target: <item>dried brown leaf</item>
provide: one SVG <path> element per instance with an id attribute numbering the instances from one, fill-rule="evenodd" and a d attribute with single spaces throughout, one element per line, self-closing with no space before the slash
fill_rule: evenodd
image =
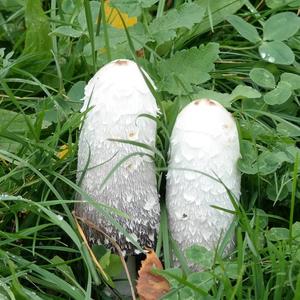
<path id="1" fill-rule="evenodd" d="M 156 269 L 163 270 L 162 264 L 153 249 L 147 255 L 146 259 L 142 263 L 142 265 L 138 273 L 139 277 L 137 281 L 137 287 L 136 285 L 137 292 L 141 300 L 157 300 L 170 290 L 170 286 L 167 280 L 161 276 L 153 274 L 151 270 Z"/>

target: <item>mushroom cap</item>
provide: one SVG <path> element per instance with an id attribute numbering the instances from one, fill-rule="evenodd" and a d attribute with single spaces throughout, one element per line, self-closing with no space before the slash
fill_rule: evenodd
<path id="1" fill-rule="evenodd" d="M 79 139 L 78 162 L 77 181 L 81 178 L 83 170 L 88 166 L 81 183 L 81 188 L 86 192 L 96 201 L 117 209 L 127 214 L 129 218 L 113 215 L 114 219 L 122 225 L 141 246 L 154 248 L 155 235 L 159 224 L 159 200 L 156 185 L 155 167 L 153 160 L 146 155 L 140 155 L 132 156 L 119 166 L 101 189 L 101 183 L 118 163 L 128 155 L 138 152 L 142 152 L 146 154 L 153 154 L 148 150 L 133 145 L 112 141 L 108 139 L 124 139 L 139 142 L 155 147 L 156 129 L 156 123 L 149 118 L 139 116 L 144 113 L 156 117 L 158 110 L 155 99 L 151 93 L 139 69 L 135 63 L 129 60 L 122 59 L 111 62 L 100 69 L 88 83 L 85 89 L 84 104 L 82 110 L 90 109 L 87 114 L 82 126 Z M 81 203 L 75 206 L 76 214 L 87 219 L 98 227 L 115 240 L 126 254 L 134 254 L 136 248 L 91 204 Z M 90 241 L 94 243 L 103 243 L 113 248 L 110 242 L 100 234 L 91 228 L 86 228 L 86 233 Z M 148 75 L 143 71 L 145 76 L 151 81 Z"/>
<path id="2" fill-rule="evenodd" d="M 199 244 L 211 250 L 215 248 L 221 236 L 227 230 L 233 219 L 232 215 L 223 211 L 212 208 L 211 204 L 228 209 L 233 210 L 233 206 L 224 186 L 219 182 L 207 176 L 219 177 L 238 199 L 240 195 L 240 173 L 237 167 L 237 163 L 240 153 L 238 133 L 234 119 L 228 111 L 217 102 L 209 99 L 199 99 L 190 103 L 179 113 L 171 136 L 169 157 L 169 168 L 167 176 L 166 202 L 168 208 L 170 231 L 182 250 L 194 244 Z M 200 171 L 177 170 L 182 168 Z M 231 245 L 226 250 L 230 250 Z"/>
<path id="3" fill-rule="evenodd" d="M 84 104 L 81 110 L 82 112 L 86 110 L 88 106 L 90 107 L 96 104 L 105 104 L 109 99 L 109 108 L 115 108 L 117 115 L 121 113 L 124 114 L 129 113 L 127 114 L 137 113 L 141 110 L 149 109 L 151 112 L 156 114 L 158 110 L 155 99 L 151 93 L 146 82 L 145 81 L 141 71 L 147 79 L 151 85 L 155 88 L 153 82 L 147 73 L 142 68 L 140 71 L 135 62 L 125 59 L 118 59 L 107 64 L 97 71 L 97 72 L 88 83 L 85 88 Z M 141 97 L 131 97 L 134 95 L 138 95 Z M 135 106 L 129 107 L 129 103 Z M 147 97 L 146 101 L 143 97 Z"/>

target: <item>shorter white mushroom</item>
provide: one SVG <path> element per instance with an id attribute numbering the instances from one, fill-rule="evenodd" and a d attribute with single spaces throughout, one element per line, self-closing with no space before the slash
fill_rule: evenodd
<path id="1" fill-rule="evenodd" d="M 210 250 L 214 249 L 233 220 L 233 215 L 211 207 L 213 205 L 228 209 L 233 211 L 233 205 L 223 185 L 205 174 L 215 177 L 219 177 L 222 181 L 238 199 L 240 195 L 240 173 L 237 168 L 237 162 L 240 156 L 238 132 L 232 115 L 221 105 L 217 102 L 209 99 L 200 99 L 192 102 L 183 109 L 178 116 L 171 136 L 169 166 L 167 177 L 166 203 L 168 211 L 170 230 L 173 237 L 183 251 L 191 245 L 196 244 L 203 246 Z M 200 172 L 178 170 L 178 168 L 192 169 Z"/>

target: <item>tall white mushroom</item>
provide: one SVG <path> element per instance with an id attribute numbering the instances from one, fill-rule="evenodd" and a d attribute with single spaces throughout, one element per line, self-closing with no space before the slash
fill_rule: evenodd
<path id="1" fill-rule="evenodd" d="M 101 68 L 89 82 L 85 88 L 83 111 L 91 107 L 87 115 L 80 132 L 78 157 L 78 181 L 88 162 L 88 168 L 81 183 L 81 188 L 91 196 L 94 200 L 117 209 L 129 215 L 130 219 L 119 216 L 114 217 L 142 246 L 153 248 L 156 231 L 158 227 L 160 210 L 156 182 L 154 162 L 147 156 L 132 156 L 117 168 L 101 190 L 101 184 L 114 167 L 125 157 L 135 152 L 148 152 L 142 148 L 129 144 L 111 141 L 108 139 L 123 139 L 142 143 L 155 147 L 156 125 L 154 121 L 149 118 L 139 116 L 142 114 L 157 115 L 158 110 L 155 99 L 151 93 L 140 71 L 135 63 L 129 60 L 119 59 L 108 64 Z M 95 207 L 86 203 L 79 203 L 75 208 L 77 215 L 87 219 L 100 228 L 109 236 L 116 240 L 123 251 L 128 255 L 134 254 L 136 250 L 132 243 L 97 211 Z M 88 239 L 93 243 L 103 243 L 111 247 L 110 242 L 95 230 L 90 228 L 86 231 Z M 151 81 L 148 75 L 143 71 L 146 77 Z"/>
<path id="2" fill-rule="evenodd" d="M 217 102 L 209 99 L 200 99 L 192 102 L 183 109 L 178 116 L 171 136 L 170 149 L 169 170 L 167 176 L 166 202 L 168 211 L 170 230 L 173 237 L 178 243 L 182 251 L 194 244 L 198 244 L 210 250 L 214 249 L 222 235 L 227 230 L 233 219 L 233 215 L 211 207 L 213 205 L 232 210 L 233 206 L 223 185 L 202 173 L 215 177 L 218 176 L 238 199 L 240 195 L 240 174 L 237 168 L 237 162 L 240 156 L 238 133 L 234 119 L 228 111 Z M 183 168 L 196 170 L 201 172 L 177 170 L 175 168 Z"/>

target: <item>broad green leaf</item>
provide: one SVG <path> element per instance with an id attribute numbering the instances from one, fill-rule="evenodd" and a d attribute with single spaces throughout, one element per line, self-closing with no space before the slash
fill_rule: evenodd
<path id="1" fill-rule="evenodd" d="M 205 46 L 201 46 L 198 48 L 194 47 L 190 49 L 176 52 L 170 59 L 160 61 L 157 66 L 158 74 L 161 79 L 159 83 L 159 89 L 163 91 L 168 91 L 169 93 L 177 95 L 186 94 L 192 91 L 192 84 L 199 84 L 211 79 L 208 73 L 214 69 L 214 62 L 218 57 L 219 49 L 219 45 L 215 43 L 210 43 Z"/>
<path id="2" fill-rule="evenodd" d="M 299 242 L 300 240 L 300 222 L 295 222 L 292 226 L 292 236 L 295 240 Z"/>
<path id="3" fill-rule="evenodd" d="M 70 0 L 62 0 L 62 4 L 61 5 L 62 9 L 64 12 L 64 13 L 68 14 L 72 14 L 75 8 L 74 3 L 74 1 Z"/>
<path id="4" fill-rule="evenodd" d="M 93 22 L 94 20 L 94 25 L 96 26 L 98 15 L 99 17 L 100 2 L 98 1 L 90 1 L 89 4 L 91 9 L 92 17 Z M 81 9 L 78 15 L 77 19 L 82 31 L 86 31 L 87 29 L 87 18 L 86 20 L 85 10 L 83 5 L 81 5 Z"/>
<path id="5" fill-rule="evenodd" d="M 288 158 L 288 162 L 293 164 L 294 163 L 297 156 L 298 155 L 300 155 L 300 150 L 297 146 L 293 145 L 287 146 L 285 145 L 283 150 L 284 150 L 287 155 L 289 159 Z M 298 137 L 300 134 L 300 129 L 298 126 Z"/>
<path id="6" fill-rule="evenodd" d="M 273 227 L 268 231 L 266 235 L 267 235 L 268 239 L 272 241 L 279 241 L 288 240 L 289 238 L 289 230 L 286 228 L 277 227 Z"/>
<path id="7" fill-rule="evenodd" d="M 281 76 L 281 81 L 284 82 L 288 83 L 294 91 L 295 90 L 300 89 L 300 76 L 296 74 L 292 73 L 283 73 Z"/>
<path id="8" fill-rule="evenodd" d="M 25 39 L 25 46 L 22 54 L 36 54 L 34 62 L 31 62 L 31 65 L 26 66 L 28 72 L 32 71 L 37 73 L 44 69 L 48 64 L 51 57 L 52 41 L 49 35 L 50 31 L 50 27 L 48 19 L 43 10 L 41 6 L 41 2 L 36 0 L 27 0 L 25 6 L 25 24 L 26 28 Z"/>
<path id="9" fill-rule="evenodd" d="M 110 43 L 111 50 L 116 50 L 120 49 L 124 56 L 123 46 L 128 49 L 126 33 L 123 29 L 118 29 L 108 26 L 108 32 Z M 145 30 L 144 26 L 140 23 L 127 29 L 133 42 L 134 46 L 136 50 L 141 49 L 150 39 Z M 105 51 L 105 42 L 103 32 L 104 31 L 100 30 L 100 35 L 95 38 L 95 48 L 102 54 L 106 55 Z M 85 45 L 83 52 L 84 56 L 91 56 L 91 44 L 89 43 Z"/>
<path id="10" fill-rule="evenodd" d="M 204 33 L 213 29 L 212 27 L 217 25 L 226 19 L 230 15 L 232 15 L 238 11 L 244 4 L 244 0 L 219 0 L 217 1 L 199 0 L 194 1 L 203 8 L 206 12 L 204 17 L 200 24 L 196 25 L 194 30 L 190 32 L 187 32 L 175 42 L 177 47 L 181 47 L 188 41 Z"/>
<path id="11" fill-rule="evenodd" d="M 261 57 L 266 61 L 272 63 L 287 65 L 289 65 L 293 63 L 295 59 L 295 56 L 293 52 L 287 45 L 280 41 L 273 41 L 271 42 L 264 42 L 259 48 L 259 52 Z"/>
<path id="12" fill-rule="evenodd" d="M 124 23 L 126 28 L 128 28 L 135 25 L 138 21 L 136 16 L 131 17 L 126 13 L 122 12 L 120 9 L 113 7 L 109 1 L 105 1 L 104 4 L 104 10 L 106 18 L 106 23 L 110 25 L 115 28 L 122 29 L 124 29 Z"/>
<path id="13" fill-rule="evenodd" d="M 3 287 L 0 288 L 0 299 L 5 300 L 9 300 L 14 298 L 9 298 L 6 294 L 4 290 L 4 286 L 7 291 L 8 287 L 3 283 L 2 282 Z M 11 291 L 10 290 L 11 296 L 14 296 Z"/>
<path id="14" fill-rule="evenodd" d="M 171 133 L 176 120 L 178 114 L 181 110 L 188 102 L 181 101 L 182 96 L 178 96 L 172 101 L 170 100 L 162 101 L 162 105 L 165 112 L 167 118 L 167 122 L 168 132 Z"/>
<path id="15" fill-rule="evenodd" d="M 102 245 L 95 244 L 93 245 L 92 246 L 92 250 L 98 260 L 108 252 L 112 252 L 111 251 L 104 247 L 106 246 Z"/>
<path id="16" fill-rule="evenodd" d="M 257 98 L 261 97 L 261 93 L 255 89 L 251 87 L 244 85 L 239 85 L 235 87 L 231 94 L 231 99 L 234 100 L 246 98 Z"/>
<path id="17" fill-rule="evenodd" d="M 59 27 L 58 27 L 53 31 L 50 33 L 52 34 L 65 36 L 77 38 L 81 36 L 84 33 L 81 31 L 76 30 L 70 26 L 61 26 Z"/>
<path id="18" fill-rule="evenodd" d="M 179 298 L 182 299 L 195 299 L 196 296 L 193 290 L 190 288 L 186 286 L 182 288 L 179 292 Z"/>
<path id="19" fill-rule="evenodd" d="M 84 95 L 84 90 L 86 83 L 85 81 L 78 81 L 72 86 L 67 95 L 70 100 L 75 101 L 81 101 L 83 99 Z"/>
<path id="20" fill-rule="evenodd" d="M 159 0 L 139 0 L 139 3 L 140 1 L 142 7 L 144 8 L 148 8 L 153 6 L 155 3 L 159 2 Z"/>
<path id="21" fill-rule="evenodd" d="M 287 186 L 288 185 L 281 186 L 279 191 L 278 188 L 275 183 L 276 182 L 271 182 L 271 184 L 268 184 L 266 191 L 268 196 L 270 200 L 275 201 L 280 201 L 285 200 L 289 193 Z"/>
<path id="22" fill-rule="evenodd" d="M 296 35 L 292 37 L 286 42 L 288 46 L 292 49 L 294 50 L 292 51 L 299 50 L 300 50 L 300 37 L 297 35 Z"/>
<path id="23" fill-rule="evenodd" d="M 281 166 L 283 162 L 287 161 L 288 159 L 287 155 L 283 152 L 282 151 L 276 152 L 272 152 L 268 150 L 266 151 L 261 153 L 258 158 L 257 162 L 257 166 L 261 175 L 267 175 L 275 172 Z"/>
<path id="24" fill-rule="evenodd" d="M 25 120 L 24 115 L 11 111 L 3 109 L 0 109 L 0 149 L 1 149 L 16 153 L 16 152 L 21 146 L 17 139 L 17 135 L 21 135 L 24 136 L 26 132 L 30 131 Z M 33 116 L 28 116 L 28 118 L 33 126 L 35 120 Z"/>
<path id="25" fill-rule="evenodd" d="M 51 39 L 49 36 L 50 28 L 47 16 L 45 14 L 41 6 L 40 1 L 34 0 L 27 0 L 25 8 L 25 25 L 27 29 L 26 31 L 24 53 L 46 52 L 50 54 L 50 50 L 52 45 Z"/>
<path id="26" fill-rule="evenodd" d="M 102 257 L 101 255 L 100 262 L 101 266 L 105 269 L 106 268 L 109 266 L 110 257 L 111 253 L 110 249 L 109 251 L 105 252 L 105 253 Z"/>
<path id="27" fill-rule="evenodd" d="M 145 30 L 144 26 L 140 23 L 127 29 L 133 42 L 135 49 L 139 49 L 143 47 L 149 39 Z M 110 41 L 110 45 L 112 48 L 116 48 L 119 44 L 123 44 L 125 43 L 127 47 L 127 40 L 125 32 L 123 29 L 117 29 L 112 27 L 108 27 L 108 33 Z M 105 43 L 103 38 L 103 34 L 101 37 L 101 30 L 100 33 L 99 42 L 96 38 L 96 43 L 98 48 L 102 49 L 105 47 Z"/>
<path id="28" fill-rule="evenodd" d="M 119 276 L 123 269 L 123 267 L 120 256 L 115 254 L 111 254 L 110 256 L 109 263 L 108 267 L 106 269 L 107 273 L 112 277 Z"/>
<path id="29" fill-rule="evenodd" d="M 278 132 L 283 135 L 285 136 L 294 137 L 299 137 L 300 135 L 300 127 L 297 127 L 297 126 L 290 123 L 285 123 L 282 122 L 278 123 L 276 127 Z"/>
<path id="30" fill-rule="evenodd" d="M 237 263 L 231 262 L 223 262 L 222 265 L 222 267 L 218 266 L 215 270 L 215 274 L 222 275 L 228 277 L 232 279 L 237 279 L 238 277 L 238 267 Z"/>
<path id="31" fill-rule="evenodd" d="M 258 173 L 258 168 L 256 163 L 257 157 L 257 151 L 254 144 L 251 142 L 247 140 L 242 140 L 240 144 L 241 150 L 241 154 L 242 158 L 238 161 L 238 166 L 241 172 L 242 172 L 246 174 L 254 174 Z"/>
<path id="32" fill-rule="evenodd" d="M 261 122 L 256 122 L 255 120 L 247 119 L 242 120 L 240 119 L 239 121 L 241 129 L 242 135 L 245 139 L 264 139 L 264 136 L 266 136 L 270 135 L 270 129 L 262 124 Z M 247 110 L 245 103 L 249 102 L 253 103 L 253 102 L 252 98 L 248 101 L 243 101 L 243 105 Z M 263 104 L 260 98 L 259 103 L 260 101 L 260 106 Z"/>
<path id="33" fill-rule="evenodd" d="M 279 83 L 275 89 L 269 92 L 264 95 L 264 100 L 267 104 L 272 105 L 279 105 L 285 103 L 290 97 L 292 93 L 292 91 L 290 85 L 284 82 L 279 82 Z"/>
<path id="34" fill-rule="evenodd" d="M 132 26 L 127 29 L 129 33 L 132 40 L 134 46 L 136 50 L 141 49 L 150 39 L 150 38 L 143 24 L 139 23 L 134 26 Z M 108 33 L 110 39 L 112 43 L 111 47 L 116 46 L 121 42 L 119 41 L 117 36 L 121 37 L 122 40 L 123 38 L 123 43 L 128 49 L 128 43 L 126 35 L 124 30 L 117 29 L 110 27 Z"/>
<path id="35" fill-rule="evenodd" d="M 241 18 L 235 15 L 230 15 L 232 16 L 227 17 L 227 21 L 240 33 L 240 35 L 249 41 L 253 43 L 256 43 L 260 41 L 261 39 L 255 27 Z"/>
<path id="36" fill-rule="evenodd" d="M 68 264 L 68 263 L 64 261 L 65 260 L 60 257 L 61 256 L 55 255 L 51 260 L 52 263 L 57 264 L 56 268 L 62 273 L 66 281 L 72 284 L 76 281 L 76 279 L 72 269 Z"/>
<path id="37" fill-rule="evenodd" d="M 268 226 L 268 222 L 269 220 L 268 216 L 264 210 L 257 208 L 255 210 L 255 224 L 256 224 L 258 228 L 263 229 L 267 227 Z"/>
<path id="38" fill-rule="evenodd" d="M 298 8 L 300 7 L 300 0 L 294 0 L 288 4 L 289 7 Z"/>
<path id="39" fill-rule="evenodd" d="M 268 88 L 272 89 L 275 88 L 275 83 L 276 85 L 275 79 L 272 73 L 266 69 L 264 68 L 253 68 L 250 72 L 249 76 L 251 80 L 261 87 Z"/>
<path id="40" fill-rule="evenodd" d="M 10 110 L 0 109 L 0 121 L 1 119 L 0 126 L 0 133 L 2 129 L 3 130 L 6 130 L 11 132 L 20 133 L 24 133 L 24 131 L 28 130 L 25 119 L 23 114 L 15 112 Z M 34 120 L 34 116 L 28 116 L 33 125 Z"/>
<path id="41" fill-rule="evenodd" d="M 154 19 L 154 21 L 149 26 L 151 31 L 154 32 L 161 31 L 165 29 L 167 30 L 172 29 L 182 28 L 182 27 L 186 28 L 191 29 L 195 23 L 200 23 L 204 15 L 205 10 L 195 3 L 185 3 L 177 9 L 173 9 L 169 11 L 163 16 L 159 18 Z"/>
<path id="42" fill-rule="evenodd" d="M 294 298 L 292 299 L 294 300 L 298 300 L 298 299 L 300 295 L 300 274 L 298 274 L 297 287 L 296 293 Z M 299 263 L 300 261 L 300 250 L 299 248 L 296 252 L 295 256 L 294 256 Z"/>
<path id="43" fill-rule="evenodd" d="M 179 292 L 175 293 L 171 292 L 169 293 L 168 293 L 161 298 L 163 300 L 180 300 L 182 299 L 178 297 L 181 297 L 179 296 Z"/>
<path id="44" fill-rule="evenodd" d="M 187 259 L 191 261 L 192 262 L 196 263 L 202 267 L 205 268 L 210 268 L 213 264 L 213 259 L 214 255 L 213 252 L 210 251 L 205 248 L 205 247 L 197 245 L 194 245 L 186 249 L 186 251 L 185 251 Z"/>
<path id="45" fill-rule="evenodd" d="M 176 32 L 175 30 L 167 30 L 162 31 L 159 31 L 153 34 L 153 40 L 154 38 L 159 46 L 165 42 L 170 41 L 176 38 L 177 37 Z"/>
<path id="46" fill-rule="evenodd" d="M 204 290 L 208 292 L 211 288 L 213 284 L 213 276 L 211 273 L 207 272 L 196 272 L 189 274 L 187 278 L 188 282 L 190 282 Z"/>
<path id="47" fill-rule="evenodd" d="M 195 3 L 186 3 L 182 5 L 176 10 L 176 9 L 169 10 L 166 14 L 161 17 L 154 19 L 152 23 L 150 23 L 149 28 L 151 35 L 154 37 L 158 44 L 161 44 L 176 37 L 176 29 L 180 28 L 184 28 L 191 29 L 195 23 L 200 23 L 204 16 L 205 10 Z"/>
<path id="48" fill-rule="evenodd" d="M 299 7 L 300 5 L 300 1 L 298 0 L 266 0 L 266 3 L 269 8 L 277 8 L 288 5 L 292 7 Z"/>
<path id="49" fill-rule="evenodd" d="M 212 99 L 222 104 L 224 107 L 229 108 L 230 108 L 232 99 L 232 97 L 230 94 L 226 93 L 221 93 L 211 90 L 209 90 L 201 88 L 197 93 L 191 95 L 192 98 L 195 99 L 207 98 Z"/>
<path id="50" fill-rule="evenodd" d="M 168 273 L 172 275 L 174 275 L 180 278 L 181 278 L 183 274 L 182 275 L 182 270 L 178 268 L 171 268 L 173 269 L 168 269 L 160 271 L 160 274 L 168 280 L 171 286 L 176 288 L 177 287 L 179 286 L 179 282 L 174 278 L 168 275 Z"/>
<path id="51" fill-rule="evenodd" d="M 101 266 L 102 266 L 107 274 L 112 277 L 120 275 L 120 274 L 122 271 L 123 267 L 120 256 L 116 255 L 117 254 L 112 254 L 110 250 L 108 250 L 101 256 L 100 261 Z"/>
<path id="52" fill-rule="evenodd" d="M 300 27 L 300 19 L 295 13 L 289 12 L 284 12 L 272 16 L 265 22 L 263 30 L 263 34 L 264 40 L 272 40 L 281 41 L 286 40 L 296 34 Z"/>
<path id="53" fill-rule="evenodd" d="M 22 7 L 24 0 L 1 0 L 0 3 L 0 10 L 6 11 L 10 11 L 15 12 Z"/>
<path id="54" fill-rule="evenodd" d="M 144 8 L 148 8 L 150 7 L 159 1 L 160 0 L 121 0 L 123 1 L 117 0 L 110 0 L 110 5 L 113 7 L 117 8 L 121 11 L 128 14 L 130 16 L 135 16 L 137 17 L 141 15 L 143 7 Z"/>

